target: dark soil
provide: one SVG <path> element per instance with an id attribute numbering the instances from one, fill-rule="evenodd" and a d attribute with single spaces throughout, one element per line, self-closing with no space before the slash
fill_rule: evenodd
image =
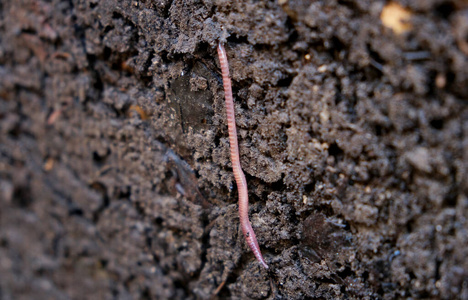
<path id="1" fill-rule="evenodd" d="M 386 1 L 348 0 L 316 1 L 235 1 L 18 0 L 0 2 L 0 299 L 390 299 L 401 298 L 468 299 L 468 5 L 466 1 L 434 0 L 400 1 L 411 13 L 411 30 L 399 34 L 381 24 L 380 15 Z M 241 161 L 250 189 L 250 217 L 270 271 L 263 269 L 246 245 L 239 228 L 236 187 L 231 167 L 221 76 L 215 46 L 224 40 L 230 63 L 235 99 Z"/>

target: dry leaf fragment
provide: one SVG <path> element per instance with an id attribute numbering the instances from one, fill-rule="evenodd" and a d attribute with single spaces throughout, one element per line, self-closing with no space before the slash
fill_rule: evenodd
<path id="1" fill-rule="evenodd" d="M 395 2 L 390 2 L 383 8 L 380 17 L 383 24 L 385 26 L 392 29 L 396 34 L 401 34 L 408 31 L 412 28 L 410 21 L 412 14 L 409 10 L 403 7 L 399 4 Z"/>

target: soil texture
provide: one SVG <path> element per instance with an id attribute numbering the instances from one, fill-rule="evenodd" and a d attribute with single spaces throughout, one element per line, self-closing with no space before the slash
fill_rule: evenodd
<path id="1" fill-rule="evenodd" d="M 301 0 L 256 1 L 184 0 L 17 0 L 0 2 L 0 299 L 468 299 L 468 3 L 461 0 L 402 0 L 397 2 L 358 0 L 305 1 Z M 241 161 L 249 185 L 250 219 L 269 269 L 264 270 L 245 243 L 239 226 L 237 191 L 231 167 L 222 82 L 216 48 L 218 41 L 225 43 L 232 79 Z"/>

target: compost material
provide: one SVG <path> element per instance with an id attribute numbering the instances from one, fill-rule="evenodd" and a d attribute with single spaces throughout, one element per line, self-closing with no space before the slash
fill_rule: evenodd
<path id="1" fill-rule="evenodd" d="M 0 2 L 0 299 L 394 299 L 398 298 L 468 299 L 468 6 L 465 1 L 418 0 L 393 2 L 357 0 L 335 1 L 218 1 L 25 0 Z M 236 187 L 230 161 L 222 79 L 215 47 L 223 41 L 230 64 L 241 162 L 249 187 L 250 219 L 269 270 L 263 269 L 245 243 L 239 224 Z"/>

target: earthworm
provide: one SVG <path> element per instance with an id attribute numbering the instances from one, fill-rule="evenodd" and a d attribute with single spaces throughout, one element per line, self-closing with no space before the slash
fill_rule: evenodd
<path id="1" fill-rule="evenodd" d="M 241 167 L 240 162 L 236 126 L 231 81 L 229 73 L 229 67 L 225 49 L 222 43 L 220 42 L 217 48 L 222 74 L 223 84 L 225 96 L 225 102 L 227 118 L 230 146 L 230 153 L 233 171 L 238 190 L 239 214 L 241 227 L 247 243 L 257 259 L 267 270 L 268 266 L 264 260 L 256 238 L 256 236 L 250 222 L 248 214 L 248 189 L 246 179 Z"/>

